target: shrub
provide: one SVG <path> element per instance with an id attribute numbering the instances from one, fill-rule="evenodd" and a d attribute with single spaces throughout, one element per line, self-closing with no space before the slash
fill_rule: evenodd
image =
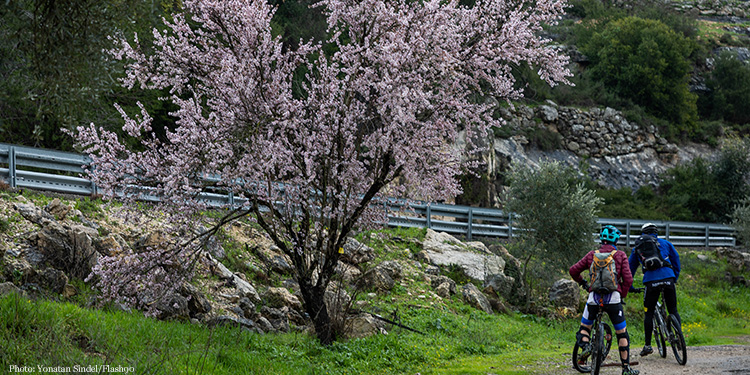
<path id="1" fill-rule="evenodd" d="M 693 132 L 697 118 L 696 96 L 689 91 L 688 84 L 690 65 L 688 58 L 695 47 L 694 43 L 677 33 L 661 22 L 634 17 L 628 17 L 608 23 L 602 31 L 594 34 L 589 42 L 582 46 L 583 52 L 591 58 L 592 66 L 587 72 L 589 76 L 602 81 L 609 90 L 647 109 L 650 113 L 670 121 L 671 125 L 678 134 L 687 135 Z"/>
<path id="2" fill-rule="evenodd" d="M 656 195 L 650 186 L 644 186 L 633 192 L 630 188 L 612 189 L 597 189 L 596 194 L 604 201 L 601 208 L 602 216 L 610 218 L 623 218 L 653 220 L 668 220 L 668 217 L 664 214 L 660 203 L 662 199 Z"/>
<path id="3" fill-rule="evenodd" d="M 735 206 L 731 216 L 731 225 L 735 228 L 739 241 L 744 244 L 750 244 L 750 198 L 745 198 Z"/>
<path id="4" fill-rule="evenodd" d="M 529 276 L 529 265 L 553 272 L 560 272 L 568 267 L 593 248 L 594 244 L 592 235 L 598 230 L 596 216 L 601 199 L 595 196 L 593 191 L 584 187 L 575 171 L 554 161 L 543 161 L 538 167 L 534 168 L 513 163 L 510 172 L 510 183 L 507 203 L 505 209 L 518 215 L 517 224 L 521 229 L 521 239 L 525 245 L 515 247 L 517 254 L 524 264 L 523 274 L 530 288 L 534 288 Z M 538 279 L 542 284 L 544 279 Z"/>
<path id="5" fill-rule="evenodd" d="M 750 123 L 750 114 L 747 110 L 750 106 L 750 66 L 740 61 L 735 54 L 726 52 L 719 55 L 715 61 L 715 67 L 707 81 L 707 85 L 711 91 L 709 95 L 701 99 L 701 111 L 704 116 L 717 120 L 721 119 L 738 124 L 745 124 Z"/>
<path id="6" fill-rule="evenodd" d="M 670 216 L 674 220 L 717 222 L 726 222 L 731 217 L 735 204 L 747 196 L 750 192 L 747 181 L 750 176 L 750 138 L 730 139 L 722 148 L 716 161 L 709 162 L 701 158 L 695 159 L 689 163 L 672 168 L 665 174 L 660 187 L 666 199 Z"/>
<path id="7" fill-rule="evenodd" d="M 562 148 L 563 139 L 560 134 L 552 131 L 546 128 L 533 127 L 531 128 L 527 128 L 524 132 L 530 145 L 544 151 L 550 151 Z"/>

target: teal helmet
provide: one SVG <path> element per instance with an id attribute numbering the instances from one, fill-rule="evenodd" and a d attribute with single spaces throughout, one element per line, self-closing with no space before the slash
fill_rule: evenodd
<path id="1" fill-rule="evenodd" d="M 612 243 L 616 243 L 621 235 L 621 232 L 615 227 L 611 225 L 607 225 L 602 228 L 600 235 L 600 241 L 607 241 Z"/>

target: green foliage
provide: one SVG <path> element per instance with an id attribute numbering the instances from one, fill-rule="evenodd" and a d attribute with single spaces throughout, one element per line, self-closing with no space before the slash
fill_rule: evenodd
<path id="1" fill-rule="evenodd" d="M 312 0 L 270 0 L 269 3 L 278 7 L 272 21 L 272 29 L 275 35 L 280 35 L 286 44 L 291 48 L 296 49 L 299 45 L 300 40 L 306 41 L 311 40 L 320 42 L 324 40 L 326 36 L 326 23 L 325 18 L 321 11 L 321 7 L 311 7 L 318 1 Z"/>
<path id="2" fill-rule="evenodd" d="M 744 244 L 750 244 L 750 198 L 745 198 L 736 205 L 735 205 L 731 215 L 731 226 L 735 228 L 739 241 Z"/>
<path id="3" fill-rule="evenodd" d="M 715 66 L 707 81 L 707 85 L 710 90 L 709 94 L 701 98 L 700 107 L 702 115 L 712 119 L 724 120 L 732 123 L 743 124 L 750 123 L 750 114 L 747 109 L 750 108 L 750 66 L 742 62 L 737 58 L 736 54 L 726 52 L 719 55 L 715 61 Z"/>
<path id="4" fill-rule="evenodd" d="M 622 218 L 652 220 L 669 220 L 668 216 L 662 212 L 666 209 L 662 206 L 660 197 L 658 197 L 651 186 L 646 185 L 640 188 L 635 192 L 628 188 L 614 189 L 596 189 L 597 196 L 602 199 L 603 203 L 600 210 L 604 217 L 613 218 Z"/>
<path id="5" fill-rule="evenodd" d="M 86 216 L 91 217 L 102 217 L 102 212 L 100 205 L 101 201 L 98 201 L 92 198 L 77 199 L 74 207 Z"/>
<path id="6" fill-rule="evenodd" d="M 674 220 L 715 222 L 725 222 L 729 220 L 735 205 L 750 193 L 747 181 L 750 176 L 750 138 L 728 140 L 720 151 L 718 159 L 711 162 L 698 158 L 686 164 L 677 166 L 666 173 L 660 185 L 669 208 L 669 216 Z"/>
<path id="7" fill-rule="evenodd" d="M 595 33 L 583 47 L 583 52 L 591 58 L 593 66 L 585 73 L 604 83 L 609 90 L 645 108 L 654 115 L 669 120 L 677 134 L 688 135 L 693 132 L 697 119 L 696 96 L 689 92 L 688 81 L 690 66 L 688 59 L 695 47 L 693 43 L 661 22 L 634 17 L 627 17 L 609 23 L 601 32 Z"/>
<path id="8" fill-rule="evenodd" d="M 113 105 L 116 101 L 122 103 L 124 108 L 136 107 L 135 102 L 140 99 L 155 116 L 156 129 L 164 125 L 160 123 L 163 117 L 157 110 L 159 105 L 156 95 L 146 96 L 131 92 L 126 93 L 120 88 L 116 78 L 122 69 L 122 63 L 107 57 L 105 50 L 114 47 L 108 36 L 131 36 L 135 31 L 149 39 L 151 26 L 158 24 L 165 12 L 175 6 L 175 1 L 163 1 L 161 7 L 156 3 L 131 0 L 122 0 L 103 2 L 86 2 L 71 0 L 26 0 L 7 2 L 0 10 L 0 74 L 0 138 L 0 142 L 5 142 L 71 151 L 73 140 L 62 131 L 93 122 L 99 126 L 110 127 L 123 121 Z"/>
<path id="9" fill-rule="evenodd" d="M 0 218 L 0 233 L 5 233 L 9 231 L 11 227 L 10 222 L 5 218 Z"/>
<path id="10" fill-rule="evenodd" d="M 533 127 L 525 129 L 524 133 L 530 145 L 544 151 L 550 151 L 562 148 L 563 139 L 559 133 L 551 131 L 545 127 Z"/>
<path id="11" fill-rule="evenodd" d="M 535 169 L 518 164 L 513 164 L 510 173 L 510 184 L 507 203 L 505 209 L 518 214 L 517 223 L 521 230 L 521 238 L 524 244 L 518 247 L 519 253 L 515 255 L 520 257 L 525 264 L 524 276 L 528 283 L 528 265 L 531 261 L 536 266 L 553 271 L 567 268 L 581 257 L 593 247 L 592 235 L 598 231 L 596 216 L 601 201 L 594 192 L 583 185 L 573 169 L 552 161 L 544 161 Z"/>

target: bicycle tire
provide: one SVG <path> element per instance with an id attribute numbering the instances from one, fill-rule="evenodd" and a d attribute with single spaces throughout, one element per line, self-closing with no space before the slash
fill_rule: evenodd
<path id="1" fill-rule="evenodd" d="M 599 322 L 596 331 L 594 335 L 592 351 L 592 375 L 599 375 L 602 363 L 604 359 L 603 357 L 604 353 L 604 332 L 603 323 Z"/>
<path id="2" fill-rule="evenodd" d="M 685 365 L 687 361 L 687 350 L 683 334 L 681 330 L 681 327 L 675 315 L 670 315 L 667 325 L 667 329 L 669 333 L 670 341 L 673 351 L 675 358 L 680 365 Z"/>
<path id="3" fill-rule="evenodd" d="M 576 343 L 573 348 L 572 359 L 574 369 L 582 373 L 591 373 L 591 354 L 586 358 L 582 360 L 581 359 L 582 348 Z"/>
<path id="4" fill-rule="evenodd" d="M 661 321 L 656 315 L 653 320 L 653 339 L 655 340 L 659 355 L 663 358 L 666 358 L 667 354 L 667 350 L 665 336 L 665 332 L 663 331 L 663 327 Z"/>

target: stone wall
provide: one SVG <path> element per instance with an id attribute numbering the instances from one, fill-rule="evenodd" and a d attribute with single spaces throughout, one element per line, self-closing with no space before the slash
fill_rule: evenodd
<path id="1" fill-rule="evenodd" d="M 587 110 L 570 107 L 562 107 L 548 100 L 546 104 L 533 108 L 522 105 L 517 105 L 513 108 L 501 110 L 502 116 L 513 129 L 518 131 L 530 127 L 545 127 L 549 130 L 560 134 L 563 140 L 563 148 L 580 157 L 588 157 L 601 158 L 611 156 L 619 156 L 641 152 L 652 148 L 662 159 L 669 160 L 675 156 L 678 150 L 677 146 L 668 142 L 665 138 L 661 137 L 654 126 L 641 126 L 629 123 L 621 113 L 611 108 L 602 109 L 594 108 Z"/>

